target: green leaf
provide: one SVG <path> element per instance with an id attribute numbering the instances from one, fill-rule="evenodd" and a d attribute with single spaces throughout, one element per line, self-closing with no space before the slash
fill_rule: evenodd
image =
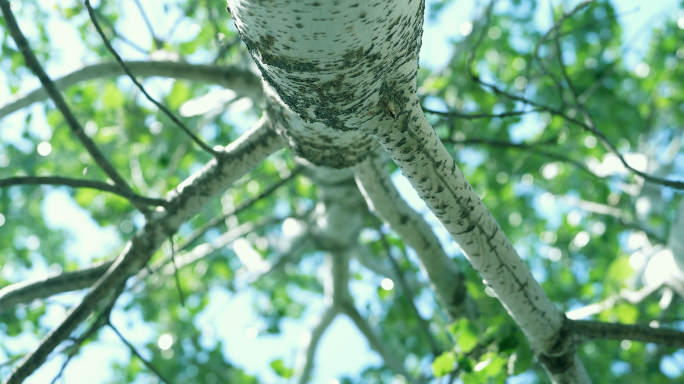
<path id="1" fill-rule="evenodd" d="M 275 360 L 270 363 L 270 367 L 274 370 L 277 375 L 286 379 L 290 378 L 291 377 L 293 373 L 293 369 L 291 368 L 287 368 L 284 364 L 283 360 L 282 359 L 279 359 Z"/>
<path id="2" fill-rule="evenodd" d="M 456 361 L 456 357 L 454 353 L 450 351 L 441 354 L 440 356 L 436 357 L 432 364 L 433 374 L 437 377 L 441 377 L 451 372 L 454 368 Z"/>

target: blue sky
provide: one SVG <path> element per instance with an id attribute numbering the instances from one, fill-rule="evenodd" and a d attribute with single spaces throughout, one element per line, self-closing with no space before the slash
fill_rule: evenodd
<path id="1" fill-rule="evenodd" d="M 276 377 L 267 364 L 275 358 L 283 358 L 289 365 L 293 362 L 301 333 L 311 328 L 322 308 L 316 297 L 307 301 L 311 304 L 301 321 L 284 320 L 282 334 L 247 339 L 244 329 L 261 326 L 251 304 L 259 294 L 247 288 L 234 295 L 220 288 L 211 288 L 210 305 L 197 321 L 196 326 L 207 334 L 207 340 L 215 337 L 225 341 L 224 353 L 231 362 L 264 379 L 264 383 L 276 383 Z M 94 258 L 106 255 L 119 242 L 115 228 L 100 228 L 85 210 L 79 207 L 64 190 L 52 189 L 46 196 L 43 206 L 44 217 L 51 228 L 66 230 L 71 234 L 66 253 L 84 266 Z M 356 375 L 367 366 L 380 363 L 379 355 L 369 349 L 366 341 L 346 317 L 339 316 L 325 334 L 319 346 L 313 383 L 326 383 L 328 379 L 347 374 Z M 420 65 L 440 69 L 454 52 L 450 39 L 460 38 L 463 24 L 473 17 L 473 0 L 456 0 L 435 21 L 426 21 Z M 625 42 L 636 42 L 626 58 L 627 66 L 635 67 L 648 40 L 647 31 L 670 14 L 677 4 L 677 0 L 651 0 L 646 7 L 641 0 L 614 0 L 626 32 Z M 87 345 L 66 369 L 64 383 L 103 383 L 108 377 L 111 360 L 128 361 L 129 353 L 112 332 L 104 330 L 99 341 Z M 61 57 L 46 68 L 52 77 L 61 76 L 97 59 L 88 56 L 75 31 L 67 24 L 54 18 L 47 25 L 52 36 L 61 36 L 56 41 Z M 136 311 L 123 312 L 120 308 L 131 297 L 124 295 L 113 313 L 113 322 L 140 349 L 155 336 L 153 328 L 143 322 Z M 422 212 L 435 228 L 450 254 L 456 253 L 456 247 L 404 178 L 397 173 L 394 180 L 409 203 Z M 150 36 L 132 0 L 123 0 L 124 9 L 119 30 L 141 42 L 150 42 Z M 25 112 L 19 112 L 3 120 L 0 130 L 3 139 L 28 152 L 36 151 L 32 144 L 20 136 Z M 367 278 L 351 284 L 354 296 L 368 300 L 380 281 L 353 264 Z M 42 384 L 52 380 L 63 360 L 61 356 L 51 360 L 26 382 L 30 384 Z M 49 139 L 51 132 L 45 121 L 41 106 L 35 104 L 31 110 L 35 115 L 30 129 L 34 136 Z M 25 351 L 34 347 L 38 341 L 26 332 L 16 340 L 6 342 L 13 348 Z M 43 322 L 46 326 L 56 325 L 64 312 L 62 305 L 50 304 Z M 549 2 L 541 1 L 537 16 L 540 30 L 550 27 Z M 117 49 L 127 59 L 145 59 L 143 55 L 121 44 Z M 174 38 L 184 40 L 195 29 L 189 23 L 181 24 Z M 175 18 L 162 19 L 156 16 L 153 21 L 160 32 L 166 30 Z M 39 276 L 48 272 L 48 265 L 38 263 L 32 271 L 25 271 L 28 275 Z M 22 86 L 22 91 L 34 90 L 39 84 L 35 78 L 27 77 Z M 55 299 L 59 302 L 72 303 L 80 299 L 80 294 L 66 294 Z M 50 7 L 56 3 L 67 5 L 72 1 L 54 0 L 39 0 L 40 7 Z M 169 89 L 161 79 L 147 86 L 162 93 Z M 10 98 L 8 87 L 0 85 L 0 106 Z M 21 24 L 27 34 L 31 34 L 30 21 Z M 421 308 L 429 311 L 429 295 Z M 142 2 L 159 7 L 161 1 Z M 4 77 L 0 72 L 0 84 L 5 84 Z M 0 169 L 0 174 L 13 167 Z M 193 57 L 199 62 L 207 58 Z"/>

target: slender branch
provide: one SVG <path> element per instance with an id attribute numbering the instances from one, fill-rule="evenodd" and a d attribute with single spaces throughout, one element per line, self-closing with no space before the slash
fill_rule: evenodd
<path id="1" fill-rule="evenodd" d="M 549 144 L 547 143 L 512 143 L 507 141 L 479 138 L 472 138 L 463 140 L 442 139 L 442 142 L 447 143 L 469 145 L 467 144 L 484 145 L 506 148 L 512 148 L 522 150 L 531 151 L 531 153 L 561 161 L 572 165 L 591 176 L 598 179 L 603 179 L 606 177 L 601 177 L 590 170 L 590 169 L 580 162 L 562 154 L 543 150 L 538 148 L 538 144 Z"/>
<path id="2" fill-rule="evenodd" d="M 112 180 L 122 188 L 130 189 L 125 181 L 107 160 L 94 143 L 85 133 L 56 86 L 44 71 L 20 29 L 11 11 L 9 1 L 7 0 L 0 0 L 0 6 L 8 29 L 24 58 L 27 66 L 39 79 L 47 93 L 53 100 L 58 110 L 59 109 L 72 132 L 81 142 L 94 160 Z"/>
<path id="3" fill-rule="evenodd" d="M 573 16 L 596 0 L 586 0 L 579 3 L 574 9 L 567 13 L 563 14 L 537 43 L 534 48 L 532 58 L 536 58 L 538 56 L 538 52 L 541 45 L 548 40 L 551 33 L 556 32 L 556 35 L 559 35 L 558 31 L 564 22 L 569 18 Z"/>
<path id="4" fill-rule="evenodd" d="M 260 194 L 253 198 L 241 202 L 238 206 L 233 208 L 228 212 L 220 216 L 214 217 L 200 227 L 195 229 L 192 233 L 185 237 L 179 245 L 179 251 L 185 249 L 193 242 L 206 233 L 208 230 L 217 226 L 229 217 L 237 214 L 247 209 L 260 200 L 268 196 L 274 192 L 289 181 L 293 179 L 302 171 L 302 167 L 298 166 L 286 177 L 271 185 L 262 191 Z"/>
<path id="5" fill-rule="evenodd" d="M 154 42 L 157 49 L 161 49 L 163 43 L 157 36 L 155 32 L 151 22 L 140 1 L 141 0 L 134 0 L 139 10 L 144 22 L 146 25 L 152 37 Z"/>
<path id="6" fill-rule="evenodd" d="M 199 65 L 180 62 L 164 61 L 125 61 L 125 66 L 142 77 L 161 77 L 174 78 L 219 85 L 234 90 L 240 95 L 249 97 L 256 101 L 261 100 L 263 93 L 258 76 L 249 71 L 231 66 Z M 80 82 L 96 79 L 125 75 L 123 68 L 116 62 L 105 62 L 84 67 L 53 81 L 58 90 L 64 90 Z M 13 101 L 0 107 L 0 118 L 8 115 L 33 103 L 43 101 L 49 97 L 45 88 L 40 88 L 23 95 L 13 95 Z"/>
<path id="7" fill-rule="evenodd" d="M 404 368 L 402 361 L 392 354 L 389 350 L 375 334 L 366 320 L 362 317 L 352 303 L 342 303 L 341 308 L 342 312 L 346 314 L 354 323 L 368 341 L 372 349 L 378 352 L 390 369 L 397 374 L 401 374 L 410 381 L 411 374 L 410 376 Z"/>
<path id="8" fill-rule="evenodd" d="M 622 290 L 619 294 L 612 295 L 607 299 L 600 302 L 591 304 L 581 308 L 566 312 L 566 316 L 568 319 L 575 320 L 585 318 L 599 313 L 612 308 L 620 301 L 624 300 L 629 302 L 632 304 L 638 304 L 659 289 L 662 285 L 650 285 L 643 288 L 636 292 L 626 290 Z"/>
<path id="9" fill-rule="evenodd" d="M 171 245 L 171 262 L 173 266 L 173 272 L 175 279 L 177 289 L 181 306 L 185 307 L 184 295 L 182 290 L 181 283 L 178 271 L 178 266 L 176 262 L 176 258 L 175 257 L 178 251 L 177 246 L 176 248 L 175 243 L 173 240 L 173 236 L 170 237 Z"/>
<path id="10" fill-rule="evenodd" d="M 541 111 L 541 109 L 537 108 L 531 110 L 525 111 L 511 111 L 498 114 L 488 114 L 484 113 L 478 114 L 467 114 L 454 111 L 442 112 L 444 111 L 437 111 L 423 107 L 422 106 L 423 111 L 428 113 L 435 114 L 446 117 L 457 117 L 463 119 L 467 119 L 496 118 L 503 118 L 515 116 L 518 116 Z"/>
<path id="11" fill-rule="evenodd" d="M 48 276 L 38 280 L 26 281 L 6 286 L 0 290 L 0 313 L 20 303 L 27 303 L 33 300 L 48 297 L 61 293 L 90 287 L 93 283 L 107 271 L 112 264 L 114 260 L 110 260 L 97 263 L 83 269 L 71 272 L 63 272 L 59 274 Z"/>
<path id="12" fill-rule="evenodd" d="M 21 185 L 52 185 L 67 186 L 75 188 L 90 188 L 112 193 L 122 197 L 137 205 L 167 206 L 169 202 L 162 199 L 148 198 L 136 194 L 131 190 L 118 185 L 113 185 L 102 182 L 92 180 L 74 179 L 57 176 L 23 176 L 21 177 L 15 177 L 4 179 L 0 179 L 0 188 Z"/>
<path id="13" fill-rule="evenodd" d="M 81 345 L 107 323 L 117 299 L 121 294 L 125 288 L 125 284 L 120 284 L 110 298 L 109 302 L 92 323 L 88 330 L 74 340 L 72 344 L 68 349 L 67 357 L 60 368 L 60 370 L 57 375 L 53 379 L 51 384 L 55 384 L 57 381 L 63 374 L 68 364 L 70 363 L 71 359 L 79 353 Z"/>
<path id="14" fill-rule="evenodd" d="M 420 328 L 428 341 L 432 350 L 433 356 L 438 356 L 442 353 L 443 349 L 437 342 L 429 328 L 429 322 L 424 319 L 420 314 L 414 302 L 414 296 L 405 279 L 400 267 L 392 255 L 390 246 L 385 235 L 382 231 L 380 225 L 375 229 L 379 234 L 381 242 L 384 248 L 400 287 L 403 293 L 407 303 L 416 318 Z"/>
<path id="15" fill-rule="evenodd" d="M 398 233 L 406 245 L 414 249 L 421 263 L 421 268 L 426 274 L 437 295 L 442 302 L 450 316 L 455 319 L 463 315 L 470 316 L 475 316 L 476 310 L 474 304 L 466 291 L 463 274 L 445 252 L 433 230 L 421 215 L 411 208 L 401 196 L 392 181 L 381 155 L 377 154 L 369 157 L 354 168 L 354 173 L 360 189 L 370 209 L 388 223 L 391 229 Z"/>
<path id="16" fill-rule="evenodd" d="M 111 45 L 103 31 L 90 4 L 90 0 L 86 0 L 85 4 L 88 10 L 91 20 L 107 48 L 112 54 L 132 81 L 146 97 L 151 102 L 161 110 L 189 136 L 197 144 L 203 149 L 214 156 L 218 156 L 218 152 L 210 147 L 197 136 L 177 117 L 165 106 L 152 98 L 128 67 L 123 60 Z"/>
<path id="17" fill-rule="evenodd" d="M 677 189 L 684 189 L 684 182 L 659 178 L 645 173 L 632 167 L 618 151 L 616 148 L 602 132 L 596 128 L 592 121 L 584 122 L 568 116 L 560 110 L 554 108 L 526 98 L 521 96 L 514 95 L 504 91 L 495 85 L 486 82 L 476 76 L 472 76 L 474 80 L 484 86 L 496 93 L 507 97 L 513 100 L 519 101 L 536 107 L 562 118 L 577 125 L 581 128 L 595 135 L 607 150 L 617 156 L 623 165 L 632 172 L 648 181 L 665 186 Z"/>
<path id="18" fill-rule="evenodd" d="M 48 356 L 90 313 L 93 309 L 111 290 L 144 267 L 159 246 L 185 222 L 197 213 L 204 205 L 224 190 L 231 184 L 264 160 L 267 156 L 283 147 L 285 143 L 272 129 L 270 122 L 265 116 L 251 129 L 225 149 L 218 158 L 214 158 L 199 171 L 187 179 L 169 194 L 170 206 L 165 210 L 155 211 L 143 228 L 136 232 L 112 266 L 94 285 L 78 305 L 69 310 L 61 323 L 44 337 L 37 348 L 26 356 L 6 379 L 3 384 L 19 384 L 44 362 Z"/>
<path id="19" fill-rule="evenodd" d="M 662 328 L 653 328 L 649 326 L 636 324 L 632 325 L 591 321 L 576 320 L 572 322 L 572 328 L 577 338 L 581 341 L 585 341 L 594 339 L 613 340 L 629 340 L 647 343 L 654 343 L 671 347 L 684 348 L 684 332 Z"/>
<path id="20" fill-rule="evenodd" d="M 99 16 L 103 23 L 111 30 L 111 34 L 130 46 L 131 47 L 141 53 L 145 54 L 149 54 L 149 50 L 143 48 L 124 36 L 118 33 L 114 25 L 103 15 L 99 11 L 99 9 L 95 9 L 96 16 Z"/>
<path id="21" fill-rule="evenodd" d="M 323 313 L 318 322 L 312 330 L 309 336 L 309 342 L 306 349 L 302 349 L 297 357 L 299 364 L 304 364 L 299 375 L 298 384 L 308 384 L 314 365 L 315 353 L 321 338 L 325 331 L 331 324 L 339 312 L 339 309 L 334 306 L 329 306 Z"/>
<path id="22" fill-rule="evenodd" d="M 164 383 L 168 384 L 171 382 L 165 378 L 149 361 L 142 356 L 140 354 L 137 350 L 118 330 L 109 320 L 107 324 L 116 334 L 119 338 L 130 350 L 148 369 L 152 372 Z"/>

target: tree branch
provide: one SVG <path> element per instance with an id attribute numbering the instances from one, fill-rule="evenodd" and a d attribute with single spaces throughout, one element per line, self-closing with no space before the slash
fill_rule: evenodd
<path id="1" fill-rule="evenodd" d="M 130 350 L 144 365 L 160 379 L 163 383 L 167 384 L 172 383 L 164 377 L 149 361 L 142 356 L 140 354 L 134 346 L 119 332 L 117 328 L 108 321 L 107 324 L 116 334 L 119 338 Z"/>
<path id="2" fill-rule="evenodd" d="M 568 319 L 575 320 L 585 318 L 599 313 L 614 307 L 616 303 L 622 300 L 628 301 L 632 304 L 638 304 L 659 289 L 662 285 L 649 285 L 651 286 L 646 286 L 636 292 L 630 291 L 623 289 L 619 294 L 613 295 L 607 299 L 598 303 L 594 303 L 587 306 L 566 312 L 566 316 Z"/>
<path id="3" fill-rule="evenodd" d="M 470 300 L 465 288 L 463 275 L 456 265 L 444 251 L 438 239 L 423 217 L 410 207 L 399 194 L 391 179 L 380 154 L 368 158 L 354 167 L 354 172 L 359 188 L 364 196 L 371 210 L 383 219 L 401 237 L 405 244 L 414 249 L 421 262 L 421 268 L 427 275 L 437 295 L 445 305 L 448 313 L 454 319 L 463 315 L 474 316 L 476 312 L 474 305 Z"/>
<path id="4" fill-rule="evenodd" d="M 534 113 L 542 110 L 538 108 L 526 111 L 511 111 L 498 114 L 488 114 L 484 113 L 478 114 L 470 114 L 462 113 L 455 111 L 450 111 L 446 112 L 442 111 L 437 111 L 423 107 L 422 106 L 423 111 L 429 113 L 434 114 L 445 117 L 456 117 L 469 120 L 475 119 L 490 118 L 502 118 L 525 115 L 525 114 Z"/>
<path id="5" fill-rule="evenodd" d="M 86 0 L 85 4 L 90 16 L 91 20 L 107 48 L 112 54 L 132 81 L 146 97 L 151 102 L 161 110 L 177 125 L 199 146 L 207 152 L 216 157 L 219 153 L 210 147 L 197 136 L 177 117 L 165 106 L 154 99 L 149 94 L 127 66 L 123 60 L 111 45 L 103 31 L 90 4 L 90 0 Z"/>
<path id="6" fill-rule="evenodd" d="M 538 108 L 560 117 L 579 126 L 581 128 L 591 133 L 598 138 L 598 139 L 607 150 L 617 156 L 623 166 L 635 174 L 653 183 L 677 189 L 684 189 L 684 182 L 659 178 L 645 173 L 632 167 L 618 151 L 605 135 L 596 127 L 591 119 L 586 122 L 581 121 L 567 115 L 560 110 L 554 108 L 526 98 L 521 96 L 514 95 L 502 90 L 494 84 L 489 84 L 476 76 L 472 76 L 475 81 L 488 88 L 497 94 L 503 95 L 513 100 L 519 101 Z"/>
<path id="7" fill-rule="evenodd" d="M 229 217 L 237 214 L 247 209 L 260 200 L 268 196 L 295 177 L 301 172 L 302 168 L 298 166 L 286 177 L 273 184 L 268 187 L 255 197 L 243 201 L 236 207 L 235 207 L 230 211 L 220 216 L 214 217 L 200 227 L 195 229 L 192 233 L 185 237 L 179 246 L 179 251 L 184 249 L 197 239 L 203 235 L 210 229 L 215 227 L 226 220 Z"/>
<path id="8" fill-rule="evenodd" d="M 339 309 L 334 306 L 326 308 L 318 322 L 311 331 L 306 349 L 301 349 L 297 357 L 297 361 L 300 366 L 297 369 L 296 373 L 299 377 L 298 384 L 307 384 L 310 379 L 311 373 L 313 369 L 316 350 L 321 338 L 325 331 L 331 324 L 339 312 Z"/>
<path id="9" fill-rule="evenodd" d="M 231 66 L 199 65 L 180 62 L 164 61 L 124 61 L 125 66 L 142 77 L 161 77 L 183 79 L 190 81 L 221 85 L 226 88 L 235 90 L 239 95 L 243 95 L 257 101 L 263 97 L 263 92 L 260 83 L 260 78 L 249 71 Z M 126 75 L 124 69 L 116 62 L 105 62 L 84 67 L 55 80 L 54 85 L 59 90 L 64 90 L 81 82 L 96 79 Z M 46 100 L 49 96 L 45 88 L 39 88 L 24 95 L 16 94 L 11 97 L 15 100 L 0 107 L 0 118 L 8 115 L 33 103 Z"/>
<path id="10" fill-rule="evenodd" d="M 659 328 L 654 328 L 644 325 L 631 325 L 616 323 L 608 323 L 592 321 L 576 320 L 572 322 L 572 327 L 576 337 L 581 341 L 585 341 L 594 339 L 615 340 L 630 340 L 648 343 L 654 343 L 670 347 L 684 348 L 684 332 L 669 329 Z"/>
<path id="11" fill-rule="evenodd" d="M 119 185 L 113 185 L 98 181 L 81 179 L 74 179 L 57 176 L 23 176 L 4 179 L 0 179 L 0 188 L 21 185 L 52 185 L 67 186 L 75 188 L 90 188 L 112 193 L 122 197 L 128 200 L 136 206 L 143 205 L 166 206 L 170 203 L 164 199 L 147 198 L 134 193 L 131 189 L 124 188 Z"/>
<path id="12" fill-rule="evenodd" d="M 39 79 L 47 93 L 53 100 L 57 108 L 62 114 L 72 132 L 81 142 L 94 160 L 112 180 L 122 188 L 130 189 L 125 181 L 108 161 L 90 138 L 86 135 L 78 121 L 73 114 L 59 91 L 55 85 L 45 72 L 41 66 L 20 29 L 11 11 L 9 1 L 5 0 L 0 0 L 0 7 L 5 18 L 6 24 L 9 31 L 22 54 L 25 60 L 26 65 Z"/>
<path id="13" fill-rule="evenodd" d="M 399 265 L 394 258 L 391 252 L 391 248 L 380 226 L 375 229 L 379 233 L 381 242 L 389 259 L 396 276 L 398 284 L 402 291 L 406 300 L 418 323 L 421 330 L 427 339 L 434 356 L 438 356 L 443 352 L 443 348 L 437 342 L 429 328 L 429 322 L 422 317 L 415 304 L 414 300 L 414 296 L 405 279 Z"/>
<path id="14" fill-rule="evenodd" d="M 270 121 L 263 117 L 256 125 L 209 162 L 199 171 L 186 180 L 168 194 L 170 203 L 165 210 L 155 211 L 145 226 L 134 235 L 121 254 L 107 272 L 102 276 L 78 305 L 69 310 L 64 320 L 44 337 L 37 348 L 26 356 L 3 384 L 19 384 L 44 362 L 47 357 L 88 315 L 97 304 L 117 285 L 143 268 L 159 246 L 178 230 L 179 226 L 191 218 L 208 202 L 224 190 L 237 179 L 252 169 L 269 155 L 284 146 L 284 141 L 272 130 Z M 5 5 L 6 0 L 0 4 Z"/>
<path id="15" fill-rule="evenodd" d="M 44 298 L 65 292 L 87 288 L 89 287 L 107 271 L 114 261 L 113 260 L 101 261 L 83 269 L 71 272 L 64 272 L 37 280 L 25 281 L 10 285 L 0 289 L 0 313 L 20 303 L 27 303 L 33 300 Z"/>

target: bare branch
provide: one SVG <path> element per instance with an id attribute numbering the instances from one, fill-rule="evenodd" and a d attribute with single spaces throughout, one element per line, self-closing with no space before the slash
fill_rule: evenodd
<path id="1" fill-rule="evenodd" d="M 465 288 L 463 275 L 456 265 L 444 251 L 438 239 L 423 217 L 410 207 L 403 199 L 392 182 L 381 155 L 374 155 L 355 166 L 354 171 L 357 182 L 371 210 L 380 216 L 401 237 L 405 244 L 414 249 L 421 262 L 421 267 L 426 273 L 438 296 L 446 306 L 447 311 L 454 319 L 466 314 L 471 317 L 475 312 Z"/>
<path id="2" fill-rule="evenodd" d="M 161 49 L 163 42 L 158 38 L 150 21 L 147 14 L 144 9 L 140 1 L 141 0 L 134 0 L 147 27 L 152 37 L 155 44 L 155 49 Z"/>
<path id="3" fill-rule="evenodd" d="M 185 237 L 179 246 L 179 251 L 184 249 L 197 239 L 203 235 L 210 229 L 215 227 L 226 220 L 229 217 L 237 214 L 247 209 L 260 200 L 268 196 L 299 174 L 303 168 L 297 167 L 286 177 L 271 185 L 265 189 L 258 195 L 253 198 L 242 201 L 239 205 L 223 215 L 213 218 L 200 227 L 195 229 L 192 233 Z"/>
<path id="4" fill-rule="evenodd" d="M 623 300 L 630 302 L 632 304 L 638 304 L 656 291 L 662 286 L 659 285 L 649 285 L 636 292 L 626 290 L 622 290 L 619 294 L 614 295 L 603 301 L 591 304 L 581 308 L 566 312 L 566 318 L 573 320 L 582 319 L 599 313 L 612 308 L 619 302 Z"/>
<path id="5" fill-rule="evenodd" d="M 140 354 L 134 346 L 119 332 L 117 328 L 108 321 L 107 325 L 116 333 L 119 338 L 130 350 L 144 365 L 160 379 L 163 383 L 167 384 L 172 383 L 164 377 L 149 361 L 142 356 Z"/>
<path id="6" fill-rule="evenodd" d="M 404 368 L 402 361 L 392 354 L 385 344 L 375 335 L 367 321 L 362 317 L 354 306 L 350 302 L 341 303 L 341 309 L 354 323 L 368 341 L 372 349 L 379 353 L 385 362 L 385 363 L 394 373 L 402 375 L 410 381 L 411 376 Z"/>
<path id="7" fill-rule="evenodd" d="M 338 308 L 331 306 L 324 311 L 318 322 L 312 330 L 309 336 L 309 341 L 306 349 L 302 349 L 297 357 L 298 364 L 304 364 L 300 369 L 298 366 L 296 374 L 299 376 L 298 384 L 304 384 L 308 383 L 313 369 L 316 350 L 322 336 L 327 328 L 328 328 L 339 312 Z"/>
<path id="8" fill-rule="evenodd" d="M 85 4 L 88 10 L 91 20 L 101 37 L 105 45 L 115 58 L 135 85 L 139 88 L 146 98 L 161 110 L 189 136 L 199 146 L 207 152 L 215 156 L 219 153 L 210 147 L 197 136 L 177 117 L 165 106 L 151 97 L 140 82 L 136 79 L 134 75 L 111 45 L 104 33 L 90 4 L 90 0 L 86 0 Z"/>
<path id="9" fill-rule="evenodd" d="M 0 7 L 4 16 L 6 23 L 8 29 L 24 58 L 27 66 L 39 79 L 47 93 L 53 100 L 57 108 L 59 109 L 72 132 L 81 142 L 94 160 L 114 182 L 123 188 L 130 189 L 125 181 L 114 168 L 106 159 L 91 139 L 86 135 L 81 126 L 69 108 L 63 97 L 55 85 L 45 72 L 41 66 L 20 29 L 11 11 L 9 1 L 5 0 L 0 0 Z"/>
<path id="10" fill-rule="evenodd" d="M 468 144 L 483 145 L 506 148 L 512 148 L 526 151 L 570 164 L 581 170 L 591 176 L 598 179 L 603 179 L 605 178 L 594 173 L 582 163 L 567 156 L 557 153 L 543 150 L 538 148 L 538 144 L 550 144 L 548 143 L 521 143 L 517 144 L 506 141 L 480 138 L 469 138 L 471 139 L 459 140 L 443 139 L 442 142 L 448 143 L 468 145 Z"/>
<path id="11" fill-rule="evenodd" d="M 124 188 L 119 185 L 113 185 L 98 181 L 81 179 L 74 179 L 57 176 L 23 176 L 4 179 L 0 179 L 0 188 L 21 185 L 52 185 L 67 186 L 75 188 L 90 188 L 112 193 L 122 197 L 133 203 L 137 206 L 142 205 L 167 206 L 169 202 L 162 199 L 148 198 L 136 194 L 130 189 Z"/>
<path id="12" fill-rule="evenodd" d="M 103 262 L 97 263 L 83 269 L 71 272 L 64 272 L 55 275 L 51 275 L 41 279 L 22 282 L 6 286 L 0 290 L 0 313 L 20 303 L 27 303 L 33 300 L 43 298 L 70 291 L 88 288 L 109 269 L 114 260 L 109 260 Z"/>
<path id="13" fill-rule="evenodd" d="M 75 356 L 79 353 L 81 345 L 92 336 L 109 321 L 110 314 L 118 298 L 125 288 L 125 284 L 120 284 L 109 300 L 109 303 L 102 309 L 100 313 L 90 326 L 89 329 L 73 341 L 72 345 L 67 348 L 67 358 L 63 363 L 57 375 L 52 380 L 51 384 L 55 384 L 59 378 L 63 375 L 64 371 L 71 360 Z"/>
<path id="14" fill-rule="evenodd" d="M 631 325 L 615 323 L 607 323 L 592 321 L 576 320 L 572 322 L 572 328 L 577 338 L 581 341 L 585 341 L 594 339 L 613 340 L 629 340 L 647 343 L 654 343 L 671 347 L 684 348 L 684 332 L 662 328 L 654 328 L 644 325 Z"/>
<path id="15" fill-rule="evenodd" d="M 525 115 L 525 114 L 534 113 L 542 110 L 538 108 L 526 111 L 511 111 L 498 114 L 488 114 L 484 113 L 478 114 L 470 114 L 462 113 L 455 111 L 451 111 L 445 112 L 441 111 L 437 111 L 422 107 L 423 111 L 428 113 L 435 114 L 440 116 L 449 117 L 457 117 L 461 119 L 466 119 L 471 120 L 471 119 L 494 118 L 502 118 Z"/>
<path id="16" fill-rule="evenodd" d="M 44 362 L 47 357 L 88 315 L 97 304 L 116 286 L 143 268 L 159 246 L 171 235 L 177 232 L 180 225 L 191 218 L 208 202 L 224 190 L 232 183 L 264 160 L 266 156 L 283 147 L 284 141 L 272 130 L 270 121 L 263 117 L 253 128 L 227 147 L 218 157 L 211 160 L 199 171 L 183 182 L 173 191 L 169 193 L 170 205 L 164 210 L 155 211 L 145 226 L 137 232 L 111 267 L 93 286 L 81 303 L 69 310 L 64 320 L 44 337 L 37 348 L 26 356 L 3 384 L 19 384 Z M 0 5 L 5 6 L 7 0 L 1 0 Z"/>
<path id="17" fill-rule="evenodd" d="M 496 93 L 538 108 L 560 117 L 579 126 L 581 128 L 591 133 L 598 138 L 598 139 L 607 150 L 617 156 L 625 168 L 629 169 L 633 173 L 640 176 L 650 182 L 677 189 L 684 189 L 684 182 L 659 178 L 645 173 L 632 167 L 618 151 L 609 139 L 596 127 L 590 118 L 585 122 L 569 116 L 562 111 L 535 101 L 528 99 L 524 97 L 511 94 L 501 89 L 495 85 L 486 82 L 476 76 L 472 76 L 474 80 L 484 86 Z"/>
<path id="18" fill-rule="evenodd" d="M 381 242 L 389 259 L 396 276 L 398 284 L 402 291 L 407 302 L 418 322 L 420 328 L 430 344 L 434 356 L 439 356 L 444 349 L 437 342 L 429 328 L 429 322 L 424 319 L 420 314 L 415 304 L 412 290 L 410 289 L 398 264 L 392 255 L 390 246 L 384 234 L 379 226 L 375 229 L 379 233 Z"/>
<path id="19" fill-rule="evenodd" d="M 263 94 L 259 77 L 249 71 L 230 66 L 199 65 L 180 62 L 164 61 L 124 61 L 125 66 L 142 77 L 161 77 L 182 79 L 193 81 L 220 85 L 226 88 L 235 90 L 239 95 L 243 95 L 259 101 Z M 54 84 L 57 89 L 64 90 L 80 82 L 96 79 L 126 75 L 122 66 L 115 62 L 105 62 L 84 67 L 55 80 Z M 13 94 L 13 101 L 0 107 L 0 118 L 8 115 L 33 103 L 46 100 L 49 96 L 45 88 L 40 88 L 24 95 Z"/>

